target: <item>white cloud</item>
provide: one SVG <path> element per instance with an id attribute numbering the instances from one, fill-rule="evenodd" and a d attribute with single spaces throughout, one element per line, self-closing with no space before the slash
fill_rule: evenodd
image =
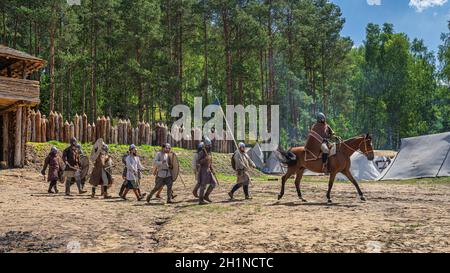
<path id="1" fill-rule="evenodd" d="M 432 7 L 437 6 L 441 6 L 445 4 L 448 0 L 410 0 L 409 5 L 410 6 L 415 8 L 417 12 L 421 12 L 426 9 Z"/>
<path id="2" fill-rule="evenodd" d="M 367 4 L 372 6 L 376 5 L 377 6 L 381 5 L 381 0 L 367 0 Z"/>

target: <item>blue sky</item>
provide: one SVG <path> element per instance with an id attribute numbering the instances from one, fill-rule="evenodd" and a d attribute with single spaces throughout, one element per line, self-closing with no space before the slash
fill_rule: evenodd
<path id="1" fill-rule="evenodd" d="M 440 43 L 440 36 L 442 32 L 448 32 L 447 27 L 447 21 L 450 20 L 450 0 L 330 0 L 340 6 L 346 21 L 342 35 L 351 37 L 357 47 L 361 45 L 365 38 L 365 29 L 368 23 L 373 22 L 381 25 L 385 22 L 393 23 L 395 32 L 403 32 L 407 34 L 411 40 L 414 38 L 419 38 L 424 40 L 427 47 L 436 52 Z"/>

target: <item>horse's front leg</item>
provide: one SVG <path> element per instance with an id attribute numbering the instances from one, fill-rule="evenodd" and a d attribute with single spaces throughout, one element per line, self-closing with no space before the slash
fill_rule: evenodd
<path id="1" fill-rule="evenodd" d="M 303 168 L 297 172 L 296 177 L 295 184 L 297 192 L 299 199 L 303 202 L 307 202 L 302 196 L 301 189 L 300 184 L 301 186 L 301 182 L 305 169 Z"/>
<path id="2" fill-rule="evenodd" d="M 330 174 L 329 184 L 328 188 L 327 197 L 326 195 L 329 204 L 333 203 L 332 202 L 331 197 L 331 193 L 334 183 L 336 175 L 336 173 L 334 172 Z"/>
<path id="3" fill-rule="evenodd" d="M 355 187 L 358 193 L 360 198 L 362 201 L 366 201 L 366 200 L 363 193 L 360 188 L 359 185 L 356 180 L 351 173 L 350 169 L 343 172 L 343 173 L 351 182 Z"/>
<path id="4" fill-rule="evenodd" d="M 288 179 L 292 176 L 293 173 L 294 172 L 288 169 L 288 171 L 282 178 L 280 194 L 278 196 L 278 200 L 281 200 L 283 198 L 285 191 L 285 186 Z"/>

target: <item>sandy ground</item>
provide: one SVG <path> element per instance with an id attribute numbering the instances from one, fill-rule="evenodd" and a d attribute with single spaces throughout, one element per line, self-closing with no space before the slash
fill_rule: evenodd
<path id="1" fill-rule="evenodd" d="M 212 194 L 213 204 L 199 207 L 191 195 L 192 177 L 185 177 L 190 188 L 184 189 L 180 182 L 175 188 L 178 204 L 166 205 L 161 201 L 153 200 L 149 206 L 144 202 L 137 202 L 130 192 L 128 202 L 116 198 L 111 200 L 91 199 L 88 195 L 67 197 L 61 193 L 57 195 L 46 194 L 47 184 L 33 169 L 0 171 L 0 252 L 68 252 L 72 251 L 89 252 L 450 252 L 450 183 L 418 183 L 412 184 L 362 183 L 368 202 L 359 202 L 352 184 L 336 183 L 333 194 L 334 205 L 325 204 L 326 182 L 303 182 L 303 195 L 309 202 L 304 204 L 297 199 L 293 181 L 289 181 L 284 199 L 280 201 L 275 200 L 279 189 L 279 182 L 255 182 L 251 189 L 255 198 L 251 201 L 244 201 L 242 191 L 236 193 L 237 201 L 229 202 L 226 195 L 232 182 L 225 182 Z M 153 178 L 146 177 L 143 182 L 144 189 L 148 190 L 153 184 Z M 119 181 L 118 176 L 112 192 L 117 197 Z M 63 192 L 63 185 L 58 187 Z"/>

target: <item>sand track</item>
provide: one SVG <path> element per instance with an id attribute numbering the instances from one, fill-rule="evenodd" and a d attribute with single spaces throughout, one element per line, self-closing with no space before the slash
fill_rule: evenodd
<path id="1" fill-rule="evenodd" d="M 223 182 L 220 188 L 214 192 L 212 197 L 215 203 L 207 206 L 197 206 L 190 192 L 179 184 L 175 187 L 178 202 L 173 205 L 165 205 L 155 199 L 149 206 L 142 202 L 137 202 L 130 192 L 128 201 L 95 199 L 85 196 L 66 197 L 62 194 L 52 195 L 45 194 L 47 185 L 33 169 L 0 171 L 0 252 L 67 252 L 78 247 L 81 252 L 373 252 L 450 252 L 450 183 L 425 183 L 407 184 L 363 183 L 362 188 L 368 199 L 367 203 L 359 201 L 351 184 L 339 183 L 335 185 L 333 195 L 334 205 L 326 205 L 325 198 L 327 184 L 318 182 L 306 182 L 302 184 L 304 196 L 309 202 L 304 204 L 297 199 L 292 180 L 288 183 L 285 198 L 280 201 L 275 200 L 280 186 L 277 182 L 255 182 L 252 191 L 255 198 L 251 201 L 243 201 L 241 191 L 237 195 L 237 201 L 228 202 L 226 194 L 232 182 Z M 153 184 L 153 179 L 147 177 L 143 182 L 145 191 Z M 111 191 L 116 197 L 118 182 Z M 193 185 L 192 177 L 188 177 L 188 184 Z"/>

